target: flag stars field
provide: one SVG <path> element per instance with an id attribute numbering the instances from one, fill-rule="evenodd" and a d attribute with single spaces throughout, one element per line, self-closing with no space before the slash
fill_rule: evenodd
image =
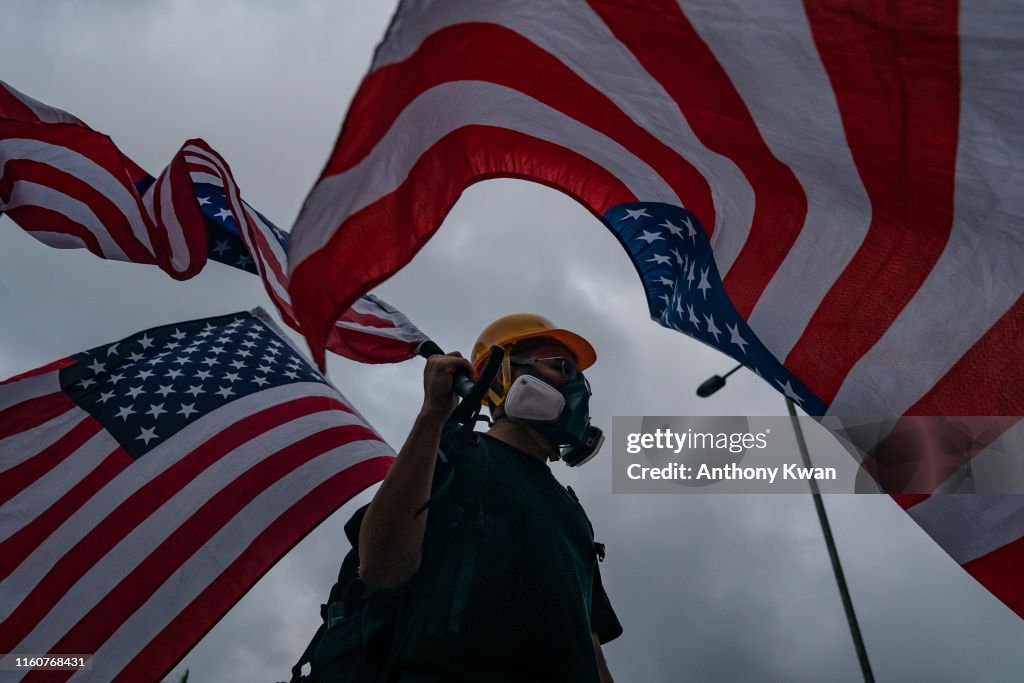
<path id="1" fill-rule="evenodd" d="M 187 337 L 180 325 L 163 333 L 158 329 L 110 346 L 87 352 L 78 364 L 68 369 L 67 386 L 73 387 L 77 402 L 100 419 L 121 418 L 116 422 L 132 424 L 130 420 L 143 416 L 154 424 L 144 424 L 146 432 L 121 435 L 123 445 L 136 455 L 140 445 L 147 448 L 160 443 L 188 423 L 193 416 L 258 389 L 294 381 L 324 382 L 295 353 L 281 343 L 260 334 L 251 321 L 237 320 L 218 328 L 208 325 L 196 333 L 191 343 L 183 349 L 181 342 Z M 173 360 L 166 371 L 157 371 L 151 366 L 169 359 L 172 354 Z M 259 363 L 252 363 L 253 350 L 259 353 Z M 142 349 L 127 356 L 121 350 Z M 114 388 L 120 382 L 121 402 Z M 175 394 L 191 401 L 174 401 Z M 132 378 L 132 383 L 126 386 L 120 381 Z"/>
<path id="2" fill-rule="evenodd" d="M 810 393 L 764 347 L 725 294 L 708 239 L 700 223 L 689 211 L 669 204 L 650 203 L 614 207 L 606 216 L 606 222 L 628 248 L 645 284 L 651 317 L 666 327 L 686 332 L 697 339 L 727 354 L 783 387 L 788 385 L 792 394 L 800 397 L 800 405 L 810 414 L 822 414 L 825 406 L 811 397 Z M 651 239 L 657 233 L 662 239 Z"/>

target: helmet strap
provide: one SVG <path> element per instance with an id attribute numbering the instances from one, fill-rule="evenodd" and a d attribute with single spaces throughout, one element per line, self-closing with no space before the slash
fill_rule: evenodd
<path id="1" fill-rule="evenodd" d="M 493 386 L 488 389 L 488 396 L 494 407 L 501 405 L 505 399 L 511 387 L 511 365 L 509 356 L 510 354 L 506 352 L 499 370 L 496 380 L 500 385 L 500 393 L 493 388 Z"/>

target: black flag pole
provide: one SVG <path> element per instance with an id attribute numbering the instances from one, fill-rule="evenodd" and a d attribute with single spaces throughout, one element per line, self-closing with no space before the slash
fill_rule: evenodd
<path id="1" fill-rule="evenodd" d="M 865 683 L 871 683 L 875 681 L 845 576 L 820 491 L 815 480 L 810 478 L 809 483 L 817 515 L 822 531 L 845 613 Z M 812 466 L 805 438 L 792 399 L 785 397 L 787 406 L 804 466 L 809 470 Z M 726 378 L 742 367 L 741 363 L 723 376 L 715 375 L 703 382 L 697 390 L 698 397 L 706 398 L 725 386 Z"/>

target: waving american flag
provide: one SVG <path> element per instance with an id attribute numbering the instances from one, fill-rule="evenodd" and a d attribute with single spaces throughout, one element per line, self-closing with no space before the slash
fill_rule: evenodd
<path id="1" fill-rule="evenodd" d="M 729 354 L 815 416 L 1024 415 L 1024 365 L 1010 361 L 1024 349 L 1024 85 L 1024 8 L 1013 2 L 838 0 L 751 2 L 579 0 L 512 2 L 492 0 L 404 0 L 350 108 L 336 147 L 294 227 L 289 269 L 294 310 L 318 360 L 336 319 L 359 295 L 403 267 L 429 239 L 467 185 L 501 175 L 542 182 L 579 200 L 618 237 L 642 277 L 652 318 Z M 1018 497 L 925 496 L 898 500 L 953 557 L 1021 615 L 1024 610 L 1017 568 L 1024 549 L 1024 500 Z"/>
<path id="2" fill-rule="evenodd" d="M 186 280 L 201 271 L 209 258 L 260 275 L 272 301 L 287 324 L 298 329 L 287 289 L 286 260 L 289 236 L 243 200 L 227 162 L 203 140 L 188 140 L 156 179 L 119 151 L 112 141 L 70 114 L 37 101 L 0 81 L 0 212 L 5 212 L 35 238 L 57 248 L 85 248 L 102 258 L 157 265 L 173 277 Z M 406 316 L 370 294 L 354 303 L 331 330 L 328 345 L 335 353 L 364 362 L 396 362 L 413 357 L 427 338 Z"/>
<path id="3" fill-rule="evenodd" d="M 77 673 L 73 680 L 122 681 L 159 680 L 281 556 L 347 499 L 384 477 L 395 454 L 337 391 L 291 346 L 261 310 L 158 327 L 81 353 L 0 383 L 0 651 L 7 653 L 94 653 L 90 670 Z M 27 679 L 67 680 L 75 671 L 25 672 Z"/>

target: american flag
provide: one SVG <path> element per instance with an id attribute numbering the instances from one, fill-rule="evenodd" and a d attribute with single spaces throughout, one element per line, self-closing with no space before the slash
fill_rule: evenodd
<path id="1" fill-rule="evenodd" d="M 568 0 L 541 3 L 488 0 L 403 0 L 353 102 L 331 157 L 294 226 L 289 265 L 294 311 L 318 361 L 335 319 L 356 297 L 405 265 L 430 238 L 466 186 L 497 175 L 528 179 L 559 189 L 585 205 L 619 239 L 641 275 L 651 318 L 733 356 L 813 416 L 876 419 L 914 415 L 1024 415 L 1024 366 L 1012 360 L 1021 353 L 1024 327 L 1024 82 L 1024 11 L 1013 3 L 834 0 L 747 2 Z M 1013 609 L 1024 615 L 1018 568 L 1024 555 L 1024 497 L 924 496 L 896 498 L 912 517 L 960 563 Z M 1006 430 L 1006 438 L 1024 444 L 1018 427 Z"/>
<path id="2" fill-rule="evenodd" d="M 0 383 L 0 653 L 93 654 L 90 671 L 27 672 L 23 680 L 158 681 L 281 556 L 350 497 L 384 477 L 395 454 L 337 391 L 290 346 L 261 310 L 154 328 L 68 358 Z"/>
<path id="3" fill-rule="evenodd" d="M 0 209 L 41 242 L 60 248 L 85 248 L 102 258 L 158 265 L 175 278 L 187 279 L 201 271 L 209 258 L 261 276 L 270 297 L 286 323 L 298 330 L 287 289 L 286 260 L 289 235 L 244 201 L 226 161 L 202 139 L 188 140 L 157 179 L 151 176 L 117 149 L 112 141 L 67 112 L 47 106 L 0 82 Z M 427 337 L 400 312 L 370 294 L 354 303 L 331 330 L 328 347 L 336 353 L 362 362 L 383 363 L 403 361 L 416 355 Z"/>

